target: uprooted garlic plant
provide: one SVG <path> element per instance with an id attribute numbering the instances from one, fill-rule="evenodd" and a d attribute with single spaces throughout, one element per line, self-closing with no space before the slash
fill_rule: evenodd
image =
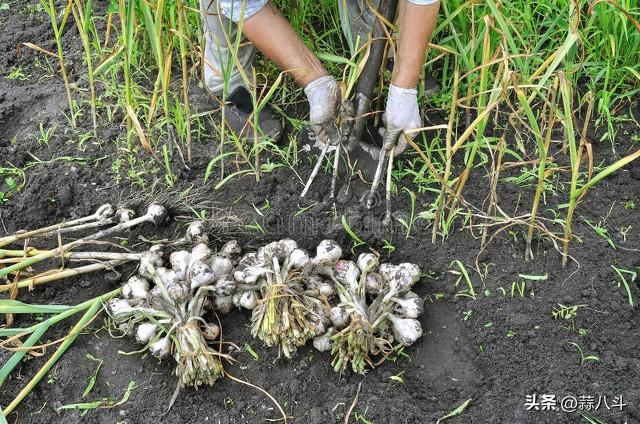
<path id="1" fill-rule="evenodd" d="M 214 309 L 227 313 L 231 305 L 229 299 L 234 291 L 235 284 L 231 277 L 234 266 L 241 252 L 236 241 L 225 244 L 215 256 L 205 243 L 206 237 L 198 229 L 199 225 L 190 225 L 185 239 L 198 242 L 191 251 L 179 250 L 169 253 L 160 246 L 154 246 L 141 257 L 138 275 L 133 276 L 122 286 L 122 297 L 112 299 L 107 306 L 115 324 L 124 332 L 134 332 L 138 342 L 144 344 L 151 354 L 160 359 L 172 356 L 176 362 L 176 372 L 180 386 L 190 386 L 211 385 L 224 374 L 221 359 L 228 356 L 209 344 L 219 338 L 221 330 L 218 324 L 205 320 L 205 314 Z"/>
<path id="2" fill-rule="evenodd" d="M 365 373 L 367 367 L 372 367 L 383 361 L 400 347 L 412 345 L 422 334 L 421 323 L 416 319 L 423 313 L 423 299 L 410 290 L 420 278 L 420 270 L 417 265 L 409 263 L 395 265 L 387 263 L 380 264 L 378 256 L 372 253 L 361 253 L 356 262 L 345 260 L 338 260 L 333 267 L 321 269 L 320 272 L 334 283 L 339 301 L 329 312 L 329 321 L 331 325 L 324 334 L 314 339 L 314 346 L 321 351 L 331 351 L 333 355 L 332 365 L 336 371 L 343 372 L 350 364 L 353 371 L 361 374 Z M 378 362 L 374 362 L 375 357 L 379 357 Z"/>
<path id="3" fill-rule="evenodd" d="M 173 357 L 177 363 L 176 372 L 181 386 L 211 385 L 223 375 L 221 358 L 231 359 L 221 348 L 219 321 L 211 322 L 215 314 L 227 314 L 234 306 L 251 311 L 251 334 L 271 347 L 277 347 L 284 356 L 291 358 L 301 346 L 312 340 L 315 349 L 333 353 L 332 366 L 341 373 L 350 365 L 354 372 L 361 373 L 383 361 L 400 347 L 412 345 L 423 333 L 418 319 L 423 310 L 423 300 L 410 290 L 420 277 L 420 267 L 410 263 L 392 264 L 379 262 L 379 257 L 372 253 L 362 253 L 355 262 L 343 259 L 341 247 L 334 240 L 323 240 L 316 248 L 315 256 L 300 248 L 294 240 L 286 239 L 264 245 L 256 251 L 244 254 L 238 242 L 230 240 L 213 255 L 201 223 L 190 224 L 185 236 L 172 245 L 195 244 L 191 251 L 181 250 L 166 253 L 163 247 L 155 246 L 141 256 L 138 275 L 131 277 L 122 287 L 122 297 L 111 300 L 108 307 L 114 323 L 124 331 L 135 332 L 136 339 L 157 358 Z"/>

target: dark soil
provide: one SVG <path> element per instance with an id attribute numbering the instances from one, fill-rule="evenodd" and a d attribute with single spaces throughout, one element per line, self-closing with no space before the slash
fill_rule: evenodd
<path id="1" fill-rule="evenodd" d="M 588 193 L 576 211 L 573 260 L 563 269 L 560 256 L 547 237 L 535 244 L 535 261 L 524 262 L 523 226 L 498 233 L 478 260 L 480 241 L 471 229 L 455 230 L 445 242 L 431 243 L 431 229 L 418 219 L 408 238 L 398 223 L 391 233 L 383 231 L 380 221 L 384 213 L 381 200 L 371 212 L 359 207 L 359 197 L 368 187 L 354 180 L 348 196 L 339 196 L 337 211 L 369 246 L 383 253 L 384 240 L 391 240 L 396 249 L 387 258 L 393 262 L 417 262 L 427 275 L 416 290 L 427 299 L 426 313 L 420 318 L 426 334 L 397 361 L 388 361 L 363 377 L 348 372 L 341 376 L 331 370 L 330 356 L 305 347 L 291 360 L 278 359 L 277 350 L 265 348 L 248 334 L 248 314 L 237 311 L 223 317 L 224 338 L 242 347 L 248 342 L 259 357 L 257 361 L 244 351 L 235 353 L 238 362 L 227 368 L 231 374 L 267 390 L 298 423 L 341 423 L 362 384 L 354 412 L 361 422 L 432 423 L 470 398 L 469 407 L 451 423 L 558 423 L 585 422 L 576 412 L 526 410 L 526 395 L 555 395 L 558 402 L 568 396 L 606 396 L 610 409 L 603 404 L 592 414 L 610 423 L 640 423 L 640 313 L 631 307 L 611 265 L 637 271 L 640 266 L 640 163 L 613 175 Z M 121 126 L 104 124 L 98 138 L 78 149 L 79 134 L 89 130 L 88 112 L 80 121 L 80 130 L 70 131 L 64 115 L 66 100 L 62 80 L 35 62 L 46 63 L 44 57 L 24 48 L 16 56 L 16 44 L 28 41 L 54 51 L 49 22 L 41 13 L 31 15 L 16 2 L 0 14 L 0 164 L 25 168 L 27 185 L 0 208 L 2 232 L 10 233 L 88 214 L 105 201 L 117 202 L 146 194 L 124 178 L 117 184 L 112 165 L 117 152 L 114 140 L 125 132 Z M 120 354 L 137 348 L 132 338 L 113 338 L 96 322 L 92 330 L 79 337 L 50 373 L 9 418 L 9 422 L 39 423 L 44 422 L 146 423 L 167 422 L 257 423 L 280 418 L 273 404 L 259 391 L 229 380 L 199 390 L 183 389 L 171 411 L 165 413 L 176 383 L 171 361 L 159 362 L 147 356 Z M 195 146 L 192 169 L 184 171 L 176 158 L 174 165 L 179 188 L 198 187 L 201 193 L 250 224 L 257 221 L 266 233 L 246 231 L 240 240 L 253 245 L 289 236 L 310 250 L 323 238 L 335 238 L 347 252 L 352 241 L 324 201 L 329 177 L 321 174 L 309 199 L 299 199 L 302 183 L 289 168 L 279 168 L 256 182 L 253 177 L 236 178 L 215 191 L 216 175 L 205 185 L 202 178 L 215 144 L 206 141 Z M 75 304 L 117 287 L 123 278 L 111 273 L 54 283 L 19 296 L 25 302 Z M 511 215 L 527 212 L 533 190 L 502 182 L 499 187 L 499 205 Z M 91 410 L 82 418 L 79 410 L 56 411 L 61 405 L 109 397 L 120 399 L 131 380 L 138 385 L 127 402 L 116 408 Z M 6 406 L 43 363 L 43 357 L 25 361 L 0 393 L 0 405 Z M 486 168 L 476 168 L 464 193 L 467 201 L 480 207 L 487 194 Z M 456 288 L 453 259 L 465 264 L 477 294 L 476 300 L 459 295 L 465 283 Z M 635 125 L 624 124 L 618 129 L 616 151 L 620 156 L 639 146 L 631 140 L 640 133 Z M 602 132 L 591 129 L 589 136 L 594 145 L 594 164 L 613 162 L 611 144 L 598 141 Z M 85 400 L 80 398 L 95 365 L 86 354 L 104 359 L 95 388 Z M 558 305 L 583 305 L 573 322 L 553 319 L 552 310 Z M 396 217 L 407 218 L 411 210 L 407 194 L 400 189 L 393 199 Z M 584 222 L 602 221 L 617 248 L 613 249 Z M 204 111 L 213 108 L 207 97 L 194 85 L 194 108 Z M 47 144 L 38 141 L 40 125 L 58 128 Z M 432 192 L 417 194 L 416 213 L 434 200 Z M 576 342 L 587 355 L 597 355 L 599 360 L 580 364 L 580 354 L 568 342 Z M 567 201 L 567 194 L 547 195 L 549 209 Z M 68 321 L 46 336 L 51 340 L 63 336 L 72 324 Z M 512 295 L 512 283 L 526 281 L 526 296 Z M 23 81 L 5 78 L 17 66 L 29 77 Z M 311 172 L 310 160 L 305 157 L 297 171 L 304 178 Z M 81 47 L 74 31 L 65 33 L 65 45 Z M 130 244 L 136 243 L 139 232 L 153 239 L 153 227 L 128 235 Z M 69 55 L 79 68 L 69 67 L 73 81 L 81 70 L 81 58 Z M 627 405 L 621 410 L 612 406 L 614 396 L 622 396 Z M 528 281 L 518 275 L 546 275 L 547 281 Z M 634 282 L 630 287 L 634 300 L 640 303 L 640 291 Z M 262 217 L 253 209 L 267 201 Z M 630 110 L 638 118 L 640 111 L 637 101 Z M 389 379 L 400 372 L 404 383 Z M 625 239 L 620 230 L 632 225 Z M 170 234 L 178 230 L 173 225 L 163 232 Z M 10 355 L 0 352 L 0 364 Z M 481 274 L 474 270 L 477 258 Z"/>

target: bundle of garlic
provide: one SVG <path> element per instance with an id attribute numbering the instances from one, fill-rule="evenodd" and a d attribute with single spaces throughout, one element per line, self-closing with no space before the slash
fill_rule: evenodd
<path id="1" fill-rule="evenodd" d="M 319 257 L 311 259 L 305 250 L 299 249 L 295 240 L 285 239 L 262 246 L 257 252 L 243 255 L 234 274 L 238 290 L 233 297 L 234 304 L 252 310 L 252 335 L 259 338 L 269 346 L 278 346 L 283 354 L 289 358 L 310 339 L 318 334 L 323 333 L 328 302 L 327 298 L 333 294 L 332 286 L 311 273 Z"/>
<path id="2" fill-rule="evenodd" d="M 161 247 L 153 247 L 141 257 L 138 275 L 130 278 L 122 287 L 122 298 L 111 299 L 108 306 L 114 322 L 124 329 L 131 329 L 135 326 L 136 339 L 145 345 L 154 356 L 161 359 L 172 354 L 177 363 L 176 372 L 181 386 L 211 385 L 222 376 L 223 370 L 220 358 L 225 355 L 210 346 L 207 341 L 216 340 L 221 332 L 218 325 L 206 322 L 203 318 L 207 310 L 216 309 L 223 312 L 230 309 L 230 297 L 236 287 L 231 276 L 240 251 L 238 243 L 233 241 L 223 246 L 218 254 L 214 255 L 205 243 L 196 244 L 190 252 L 185 250 L 175 251 L 168 255 L 168 263 Z M 229 299 L 226 305 L 224 299 Z"/>
<path id="3" fill-rule="evenodd" d="M 382 355 L 381 362 L 399 347 L 412 345 L 422 334 L 421 323 L 416 319 L 423 311 L 423 300 L 410 290 L 420 277 L 420 271 L 417 265 L 409 263 L 395 265 L 387 263 L 380 264 L 377 256 L 370 253 L 362 253 L 356 261 L 338 260 L 332 268 L 326 267 L 318 270 L 334 282 L 340 303 L 331 309 L 329 315 L 331 326 L 326 333 L 314 339 L 314 346 L 321 351 L 331 350 L 333 357 L 332 365 L 336 371 L 342 372 L 350 364 L 354 372 L 364 374 L 367 366 L 375 366 L 372 357 Z"/>

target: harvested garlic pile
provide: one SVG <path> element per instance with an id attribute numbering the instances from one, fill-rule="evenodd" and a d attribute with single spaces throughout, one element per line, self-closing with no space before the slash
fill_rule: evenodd
<path id="1" fill-rule="evenodd" d="M 314 278 L 311 270 L 316 258 L 312 260 L 304 249 L 299 249 L 295 240 L 285 239 L 262 246 L 257 252 L 246 254 L 240 261 L 234 275 L 240 289 L 234 296 L 234 304 L 253 310 L 251 320 L 251 333 L 270 346 L 278 346 L 283 354 L 289 358 L 311 338 L 324 332 L 324 326 L 327 297 L 334 293 L 331 285 Z"/>
<path id="2" fill-rule="evenodd" d="M 418 317 L 423 313 L 423 300 L 410 289 L 420 278 L 419 266 L 409 263 L 398 264 L 379 263 L 379 257 L 371 253 L 361 253 L 356 262 L 342 259 L 342 249 L 334 240 L 323 240 L 317 247 L 313 257 L 290 238 L 271 243 L 241 257 L 242 249 L 236 241 L 227 242 L 215 255 L 207 245 L 208 239 L 201 224 L 193 223 L 178 244 L 195 244 L 191 251 L 180 250 L 167 254 L 157 245 L 141 256 L 138 275 L 130 278 L 122 287 L 122 297 L 110 300 L 109 309 L 113 320 L 120 328 L 131 331 L 135 328 L 136 339 L 158 358 L 173 356 L 177 363 L 176 370 L 181 386 L 212 385 L 223 373 L 220 358 L 227 356 L 208 345 L 220 336 L 219 325 L 205 321 L 206 312 L 228 313 L 234 306 L 251 311 L 251 334 L 269 346 L 278 347 L 280 352 L 289 358 L 311 339 L 316 349 L 333 353 L 332 367 L 341 373 L 350 365 L 354 372 L 361 373 L 374 366 L 374 357 L 381 356 L 381 362 L 400 347 L 412 345 L 423 333 Z"/>
<path id="3" fill-rule="evenodd" d="M 108 305 L 112 319 L 122 329 L 135 331 L 137 341 L 145 345 L 154 357 L 163 358 L 172 355 L 176 362 L 176 373 L 182 386 L 199 386 L 203 384 L 212 385 L 223 373 L 220 357 L 224 355 L 207 344 L 219 337 L 220 329 L 216 323 L 207 323 L 203 317 L 207 311 L 213 308 L 229 311 L 231 305 L 230 298 L 236 287 L 231 276 L 237 259 L 241 252 L 237 243 L 233 241 L 224 245 L 215 256 L 205 243 L 197 243 L 190 252 L 185 250 L 174 251 L 167 256 L 161 247 L 153 247 L 141 257 L 138 275 L 132 277 L 123 285 L 121 298 L 113 298 Z"/>
<path id="4" fill-rule="evenodd" d="M 323 269 L 322 273 L 333 281 L 340 302 L 329 311 L 330 326 L 326 333 L 314 339 L 314 346 L 321 351 L 331 351 L 334 356 L 332 363 L 335 370 L 342 372 L 350 365 L 354 372 L 364 374 L 367 366 L 374 367 L 373 356 L 381 355 L 385 358 L 401 346 L 410 346 L 422 335 L 422 327 L 417 318 L 423 313 L 423 300 L 410 289 L 420 278 L 420 270 L 417 265 L 409 263 L 397 265 L 386 263 L 380 264 L 377 256 L 371 253 L 362 253 L 356 261 L 338 260 L 333 267 Z"/>

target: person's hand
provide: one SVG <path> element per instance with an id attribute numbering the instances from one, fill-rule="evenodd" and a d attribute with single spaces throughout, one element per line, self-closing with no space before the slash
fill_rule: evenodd
<path id="1" fill-rule="evenodd" d="M 417 100 L 417 89 L 400 88 L 390 83 L 385 112 L 383 116 L 384 130 L 382 133 L 383 137 L 383 149 L 388 150 L 395 146 L 395 155 L 400 154 L 406 149 L 407 142 L 402 132 L 422 127 L 422 120 L 419 111 Z M 416 134 L 407 134 L 413 139 Z"/>
<path id="2" fill-rule="evenodd" d="M 310 106 L 310 125 L 318 141 L 323 144 L 328 142 L 334 145 L 339 142 L 339 138 L 337 128 L 335 123 L 340 102 L 340 91 L 337 83 L 333 77 L 329 76 L 324 76 L 313 81 L 306 86 L 304 90 Z"/>

